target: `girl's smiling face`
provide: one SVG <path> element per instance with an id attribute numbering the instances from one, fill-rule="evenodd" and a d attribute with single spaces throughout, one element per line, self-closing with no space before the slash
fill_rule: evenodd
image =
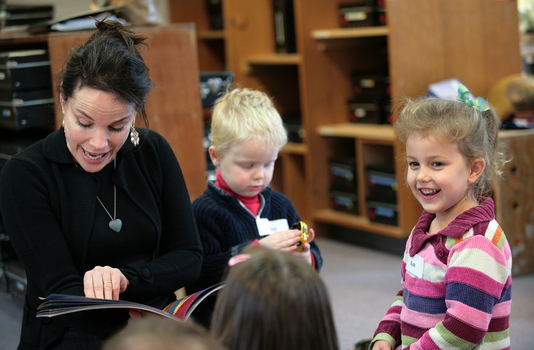
<path id="1" fill-rule="evenodd" d="M 447 224 L 464 211 L 478 204 L 475 198 L 470 194 L 471 186 L 482 173 L 485 163 L 481 158 L 468 162 L 464 155 L 460 152 L 458 144 L 449 142 L 435 137 L 414 133 L 406 140 L 406 150 L 408 166 L 407 181 L 415 197 L 427 212 L 434 213 L 439 220 Z"/>
<path id="2" fill-rule="evenodd" d="M 104 166 L 112 161 L 128 137 L 130 128 L 135 122 L 136 111 L 133 105 L 120 101 L 114 94 L 87 87 L 77 88 L 72 97 L 66 100 L 61 95 L 61 105 L 64 118 L 64 128 L 68 148 L 77 163 L 85 170 L 92 173 L 100 171 Z"/>

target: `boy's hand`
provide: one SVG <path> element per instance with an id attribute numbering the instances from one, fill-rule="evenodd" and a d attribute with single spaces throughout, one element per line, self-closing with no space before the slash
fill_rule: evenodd
<path id="1" fill-rule="evenodd" d="M 300 251 L 295 250 L 290 252 L 294 255 L 305 260 L 308 264 L 312 265 L 312 260 L 310 248 L 310 244 L 314 239 L 315 234 L 313 229 L 309 229 L 308 232 L 308 236 L 306 241 L 307 242 L 302 245 L 302 250 Z"/>
<path id="2" fill-rule="evenodd" d="M 301 231 L 294 229 L 295 230 L 282 231 L 276 232 L 261 239 L 259 242 L 261 245 L 272 249 L 280 250 L 290 252 L 296 250 L 297 246 L 296 245 L 300 239 Z"/>

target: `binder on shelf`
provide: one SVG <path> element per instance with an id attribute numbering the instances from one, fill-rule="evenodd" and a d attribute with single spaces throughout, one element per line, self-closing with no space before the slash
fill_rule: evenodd
<path id="1" fill-rule="evenodd" d="M 276 52 L 281 53 L 297 53 L 296 45 L 295 22 L 294 18 L 293 1 L 291 0 L 274 0 L 274 20 L 275 36 Z"/>

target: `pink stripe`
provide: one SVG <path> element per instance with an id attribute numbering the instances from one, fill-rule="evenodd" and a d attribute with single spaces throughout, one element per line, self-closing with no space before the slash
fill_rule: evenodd
<path id="1" fill-rule="evenodd" d="M 511 312 L 511 304 L 512 300 L 500 303 L 499 303 L 495 305 L 492 312 L 493 316 L 493 318 L 497 318 L 506 317 L 510 316 Z"/>
<path id="2" fill-rule="evenodd" d="M 393 314 L 398 315 L 400 314 L 402 310 L 400 309 L 403 307 L 399 306 L 394 306 L 387 310 L 387 311 L 386 315 Z"/>
<path id="3" fill-rule="evenodd" d="M 414 349 L 423 350 L 439 350 L 439 348 L 433 341 L 431 337 L 427 334 L 421 338 L 419 342 L 416 343 L 418 347 L 413 347 Z M 412 347 L 409 348 L 412 349 Z"/>
<path id="4" fill-rule="evenodd" d="M 416 254 L 424 258 L 425 264 L 429 264 L 437 266 L 441 266 L 442 267 L 447 265 L 445 264 L 439 260 L 435 253 L 434 248 L 432 245 L 427 245 L 420 251 Z"/>
<path id="5" fill-rule="evenodd" d="M 458 301 L 449 300 L 446 302 L 447 306 L 447 313 L 456 319 L 473 327 L 482 330 L 487 330 L 490 321 L 493 315 L 481 311 L 471 307 Z"/>
<path id="6" fill-rule="evenodd" d="M 456 282 L 470 286 L 475 288 L 498 299 L 501 295 L 503 289 L 503 285 L 497 281 L 480 271 L 465 267 L 458 267 L 454 266 L 449 268 L 445 277 L 445 283 Z"/>
<path id="7" fill-rule="evenodd" d="M 406 276 L 405 288 L 414 292 L 414 294 L 426 297 L 430 297 L 435 298 L 444 297 L 446 293 L 446 288 L 444 282 L 431 282 L 426 280 L 414 278 L 410 276 Z"/>
<path id="8" fill-rule="evenodd" d="M 382 318 L 381 322 L 388 321 L 392 321 L 398 323 L 400 322 L 400 319 L 398 314 L 389 314 L 391 315 L 387 315 Z"/>
<path id="9" fill-rule="evenodd" d="M 490 241 L 486 237 L 482 236 L 474 236 L 467 239 L 453 247 L 450 253 L 455 252 L 448 257 L 450 261 L 453 255 L 467 249 L 473 249 L 482 250 L 490 256 L 501 265 L 506 266 L 507 264 L 506 257 L 503 251 L 498 248 Z"/>
<path id="10" fill-rule="evenodd" d="M 430 314 L 418 312 L 410 309 L 404 305 L 403 306 L 401 316 L 402 322 L 405 322 L 419 328 L 429 329 L 433 327 L 438 323 L 444 320 L 446 313 L 438 314 Z"/>
<path id="11" fill-rule="evenodd" d="M 509 275 L 505 284 L 505 288 L 509 288 L 510 285 L 511 287 L 512 281 L 512 275 Z"/>

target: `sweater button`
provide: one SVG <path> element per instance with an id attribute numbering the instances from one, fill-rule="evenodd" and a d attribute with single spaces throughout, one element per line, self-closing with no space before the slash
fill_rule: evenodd
<path id="1" fill-rule="evenodd" d="M 141 272 L 142 276 L 147 279 L 151 277 L 151 272 L 148 268 L 144 268 Z"/>
<path id="2" fill-rule="evenodd" d="M 441 257 L 445 256 L 444 255 L 443 249 L 442 251 L 441 248 L 438 252 L 438 256 Z"/>

